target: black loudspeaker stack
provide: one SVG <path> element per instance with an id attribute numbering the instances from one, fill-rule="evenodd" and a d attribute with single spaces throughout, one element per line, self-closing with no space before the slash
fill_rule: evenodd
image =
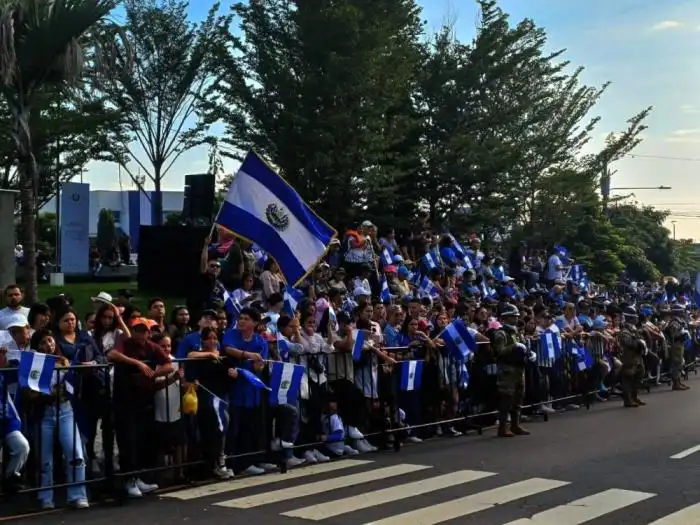
<path id="1" fill-rule="evenodd" d="M 214 206 L 215 188 L 215 176 L 210 174 L 198 174 L 194 175 L 185 175 L 185 181 L 183 207 L 183 221 L 187 224 L 210 224 L 215 212 Z"/>
<path id="2" fill-rule="evenodd" d="M 196 286 L 200 281 L 200 258 L 204 242 L 209 232 L 209 227 L 199 227 L 188 225 L 179 225 L 175 226 L 140 226 L 138 262 L 138 287 L 140 291 L 148 293 L 154 296 L 177 297 L 185 298 L 190 295 L 192 286 Z"/>

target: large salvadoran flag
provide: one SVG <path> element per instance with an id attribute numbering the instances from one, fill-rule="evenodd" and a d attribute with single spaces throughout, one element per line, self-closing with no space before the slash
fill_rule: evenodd
<path id="1" fill-rule="evenodd" d="M 234 178 L 217 217 L 216 223 L 233 234 L 256 244 L 276 260 L 287 280 L 293 286 L 297 286 L 320 261 L 337 232 L 311 210 L 292 187 L 283 179 L 254 152 L 249 152 Z"/>

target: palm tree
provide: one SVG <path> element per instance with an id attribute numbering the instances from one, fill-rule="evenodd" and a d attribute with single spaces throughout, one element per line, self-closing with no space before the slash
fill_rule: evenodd
<path id="1" fill-rule="evenodd" d="M 0 94 L 9 107 L 12 117 L 9 129 L 4 130 L 16 145 L 16 159 L 20 184 L 21 239 L 24 249 L 26 277 L 26 297 L 29 302 L 37 301 L 36 242 L 36 201 L 39 171 L 32 143 L 31 114 L 41 93 L 60 91 L 70 97 L 70 90 L 85 82 L 94 81 L 111 66 L 121 62 L 112 54 L 129 47 L 115 45 L 115 37 L 122 34 L 116 25 L 108 23 L 107 16 L 116 6 L 116 0 L 0 0 Z"/>

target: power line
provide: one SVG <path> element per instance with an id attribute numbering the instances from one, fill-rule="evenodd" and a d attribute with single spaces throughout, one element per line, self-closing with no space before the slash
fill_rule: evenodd
<path id="1" fill-rule="evenodd" d="M 642 158 L 663 160 L 685 161 L 690 162 L 700 162 L 700 158 L 684 157 L 679 157 L 658 155 L 642 154 L 630 153 L 624 156 L 626 157 L 635 158 Z"/>

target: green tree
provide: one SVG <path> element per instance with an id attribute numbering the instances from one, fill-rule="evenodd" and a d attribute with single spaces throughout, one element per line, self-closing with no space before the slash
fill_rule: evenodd
<path id="1" fill-rule="evenodd" d="M 111 0 L 55 0 L 49 3 L 32 0 L 4 0 L 0 5 L 0 25 L 5 36 L 0 44 L 0 86 L 1 96 L 11 115 L 10 124 L 5 130 L 15 143 L 18 172 L 22 226 L 22 243 L 24 247 L 26 271 L 26 295 L 29 302 L 37 301 L 36 245 L 36 198 L 40 174 L 34 147 L 34 142 L 37 131 L 33 116 L 38 101 L 45 93 L 53 91 L 64 92 L 95 72 L 95 78 L 104 65 L 112 62 L 115 38 L 120 32 L 115 26 L 103 23 L 116 4 Z"/>
<path id="2" fill-rule="evenodd" d="M 31 127 L 36 130 L 33 137 L 33 147 L 39 173 L 36 200 L 39 209 L 56 195 L 57 187 L 78 175 L 91 160 L 116 161 L 124 154 L 112 145 L 120 140 L 123 133 L 119 112 L 105 106 L 104 101 L 99 99 L 94 92 L 85 87 L 69 92 L 48 91 L 38 98 L 31 119 Z M 15 145 L 9 136 L 0 136 L 0 188 L 15 190 L 19 189 L 19 180 Z M 12 117 L 7 106 L 0 103 L 0 126 L 8 127 Z"/>
<path id="3" fill-rule="evenodd" d="M 124 0 L 126 15 L 125 29 L 135 57 L 133 68 L 121 74 L 112 76 L 101 86 L 110 102 L 121 114 L 126 121 L 128 133 L 118 144 L 127 154 L 122 166 L 132 179 L 143 189 L 142 179 L 127 163 L 132 160 L 154 185 L 153 204 L 157 226 L 162 220 L 162 181 L 178 158 L 186 151 L 213 139 L 207 135 L 208 126 L 200 117 L 202 100 L 214 83 L 212 51 L 219 43 L 217 39 L 227 31 L 228 19 L 217 15 L 219 5 L 215 3 L 202 23 L 193 23 L 188 20 L 188 2 L 176 0 Z"/>
<path id="4" fill-rule="evenodd" d="M 410 102 L 421 57 L 422 23 L 414 0 L 310 0 L 294 4 L 286 0 L 252 0 L 233 7 L 243 35 L 231 35 L 218 60 L 221 67 L 220 104 L 212 109 L 211 119 L 220 119 L 226 127 L 223 152 L 235 157 L 253 147 L 270 160 L 320 215 L 339 227 L 345 226 L 370 206 L 376 209 L 376 195 L 367 190 L 382 189 L 385 212 L 392 209 L 397 192 L 392 191 L 405 177 L 411 163 L 401 163 L 407 145 L 406 134 L 412 128 Z"/>
<path id="5" fill-rule="evenodd" d="M 113 214 L 111 210 L 107 209 L 101 209 L 98 217 L 97 232 L 96 245 L 102 257 L 106 257 L 111 251 L 114 248 L 117 241 L 117 231 Z"/>

